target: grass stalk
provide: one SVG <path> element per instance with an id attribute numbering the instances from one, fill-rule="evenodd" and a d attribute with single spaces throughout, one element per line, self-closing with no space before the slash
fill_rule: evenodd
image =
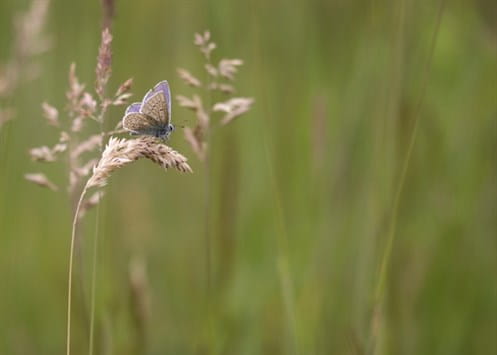
<path id="1" fill-rule="evenodd" d="M 390 220 L 387 233 L 387 240 L 381 260 L 378 282 L 377 282 L 374 295 L 374 306 L 371 324 L 370 343 L 368 347 L 375 354 L 373 341 L 376 333 L 375 328 L 380 316 L 381 305 L 384 299 L 386 281 L 388 277 L 388 272 L 394 243 L 396 235 L 396 230 L 400 201 L 410 163 L 419 125 L 421 108 L 425 97 L 428 82 L 430 75 L 431 64 L 445 6 L 445 0 L 440 0 L 435 27 L 431 40 L 429 51 L 423 70 L 423 76 L 420 95 L 415 110 L 413 128 L 410 136 L 405 158 L 404 158 L 398 184 L 395 192 Z"/>
<path id="2" fill-rule="evenodd" d="M 72 282 L 73 266 L 74 252 L 76 232 L 77 225 L 79 216 L 79 212 L 84 198 L 88 189 L 88 183 L 82 191 L 77 204 L 73 220 L 71 238 L 69 262 L 68 275 L 67 306 L 67 314 L 66 351 L 66 355 L 70 355 L 71 343 L 71 317 L 72 295 Z"/>
<path id="3" fill-rule="evenodd" d="M 95 313 L 96 291 L 96 272 L 98 256 L 99 227 L 100 215 L 100 203 L 98 203 L 96 207 L 95 235 L 94 239 L 92 263 L 91 289 L 90 314 L 89 344 L 89 355 L 93 355 L 94 341 L 94 333 Z M 107 110 L 107 106 L 102 104 L 98 120 L 100 124 L 100 128 L 101 142 L 103 141 L 106 134 L 103 127 L 104 117 Z M 102 153 L 102 143 L 99 146 L 100 155 Z M 101 199 L 101 195 L 99 195 L 99 200 Z"/>
<path id="4" fill-rule="evenodd" d="M 425 95 L 431 67 L 431 63 L 438 34 L 442 16 L 445 3 L 445 0 L 441 0 L 437 17 L 436 27 L 432 37 L 428 58 L 425 64 L 423 80 L 421 87 L 421 93 L 416 108 L 412 132 L 410 136 L 408 146 L 404 160 L 398 185 L 395 194 L 388 231 L 388 237 L 381 263 L 379 278 L 375 292 L 375 301 L 379 302 L 383 296 L 390 258 L 396 234 L 396 226 L 400 199 L 405 182 L 417 134 L 419 124 L 421 108 Z"/>
<path id="5" fill-rule="evenodd" d="M 90 319 L 89 342 L 89 355 L 93 355 L 94 343 L 94 334 L 95 314 L 96 292 L 96 274 L 98 255 L 99 232 L 100 208 L 100 204 L 97 204 L 96 209 L 96 214 L 95 233 L 93 249 L 92 271 L 91 284 L 91 292 L 90 315 Z"/>
<path id="6" fill-rule="evenodd" d="M 293 344 L 294 354 L 301 354 L 298 338 L 297 323 L 295 311 L 295 298 L 293 288 L 293 281 L 291 275 L 288 257 L 288 234 L 285 225 L 283 209 L 280 195 L 278 191 L 277 181 L 272 163 L 270 157 L 269 148 L 265 139 L 264 144 L 266 160 L 268 167 L 275 206 L 277 223 L 276 239 L 277 255 L 276 265 L 282 292 L 284 308 L 289 324 L 289 329 Z"/>

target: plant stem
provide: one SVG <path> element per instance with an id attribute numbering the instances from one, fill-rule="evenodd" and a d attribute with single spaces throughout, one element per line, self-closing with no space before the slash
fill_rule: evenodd
<path id="1" fill-rule="evenodd" d="M 93 355 L 94 341 L 94 333 L 95 311 L 96 289 L 96 276 L 97 260 L 98 250 L 99 230 L 100 202 L 101 196 L 99 191 L 98 198 L 99 202 L 96 207 L 96 214 L 95 233 L 93 251 L 92 269 L 91 286 L 90 322 L 89 347 L 89 355 Z M 103 126 L 103 118 L 107 107 L 103 106 L 100 113 L 99 118 L 100 127 L 101 141 L 99 148 L 100 154 L 102 154 L 102 147 L 103 141 L 105 134 Z"/>
<path id="2" fill-rule="evenodd" d="M 285 222 L 283 206 L 278 187 L 277 179 L 271 159 L 266 137 L 264 134 L 263 141 L 271 188 L 273 195 L 274 207 L 276 215 L 275 236 L 277 253 L 276 258 L 276 266 L 282 294 L 283 305 L 288 321 L 288 328 L 292 342 L 293 354 L 298 355 L 301 353 L 297 327 L 298 327 L 295 307 L 294 283 L 291 275 L 289 259 L 288 233 Z"/>
<path id="3" fill-rule="evenodd" d="M 96 275 L 98 248 L 99 233 L 99 229 L 100 201 L 96 207 L 96 216 L 95 235 L 93 253 L 92 269 L 91 290 L 90 320 L 89 348 L 89 355 L 93 355 L 94 341 L 94 326 L 95 318 L 96 280 Z M 99 195 L 99 202 L 102 196 Z"/>
<path id="4" fill-rule="evenodd" d="M 67 319 L 67 326 L 66 349 L 66 355 L 70 355 L 71 328 L 71 320 L 72 286 L 72 279 L 73 267 L 74 251 L 76 231 L 80 208 L 85 195 L 87 191 L 87 186 L 86 184 L 79 198 L 73 220 L 71 237 L 70 254 L 69 260 L 68 281 Z"/>
<path id="5" fill-rule="evenodd" d="M 416 138 L 419 124 L 421 108 L 425 95 L 431 67 L 431 63 L 433 56 L 437 38 L 445 5 L 445 0 L 440 0 L 434 32 L 432 36 L 428 56 L 425 63 L 424 70 L 424 74 L 421 85 L 421 91 L 414 114 L 414 122 L 407 149 L 406 155 L 404 159 L 398 185 L 395 193 L 389 225 L 387 241 L 381 261 L 379 276 L 374 295 L 373 316 L 372 314 L 370 336 L 367 353 L 376 353 L 376 344 L 375 339 L 377 336 L 377 328 L 380 321 L 381 309 L 382 303 L 384 299 L 385 288 L 394 241 L 395 241 L 397 220 L 401 195 L 403 190 Z"/>

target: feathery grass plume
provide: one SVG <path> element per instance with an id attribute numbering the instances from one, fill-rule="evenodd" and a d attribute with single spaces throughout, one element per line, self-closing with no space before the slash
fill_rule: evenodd
<path id="1" fill-rule="evenodd" d="M 166 145 L 159 142 L 155 137 L 144 136 L 134 139 L 120 139 L 113 137 L 110 138 L 100 160 L 93 168 L 93 174 L 88 181 L 86 186 L 87 188 L 96 187 L 102 187 L 106 185 L 108 179 L 113 172 L 141 158 L 147 158 L 165 169 L 174 168 L 181 172 L 193 172 L 187 163 L 187 159 L 182 155 Z"/>
<path id="2" fill-rule="evenodd" d="M 43 32 L 45 26 L 50 0 L 32 0 L 29 9 L 23 12 L 14 17 L 12 49 L 10 51 L 11 55 L 3 65 L 0 65 L 0 129 L 5 122 L 11 120 L 14 116 L 14 110 L 5 106 L 2 102 L 12 96 L 15 91 L 23 82 L 35 79 L 40 74 L 40 68 L 37 60 L 39 56 L 50 49 L 51 45 L 51 41 Z"/>
<path id="3" fill-rule="evenodd" d="M 233 98 L 223 102 L 216 103 L 213 107 L 213 111 L 221 112 L 225 112 L 227 114 L 222 118 L 221 123 L 223 126 L 231 122 L 232 120 L 249 111 L 254 101 L 254 98 L 245 98 L 239 97 L 241 98 Z"/>
<path id="4" fill-rule="evenodd" d="M 188 71 L 186 69 L 178 68 L 177 71 L 179 77 L 188 85 L 194 87 L 201 87 L 202 84 L 201 84 L 200 80 L 195 77 Z"/>
<path id="5" fill-rule="evenodd" d="M 57 160 L 58 154 L 66 151 L 67 147 L 67 143 L 58 143 L 51 148 L 44 146 L 39 147 L 30 149 L 29 153 L 33 161 L 48 162 L 53 162 Z"/>
<path id="6" fill-rule="evenodd" d="M 205 161 L 208 147 L 208 133 L 211 127 L 211 119 L 217 111 L 226 113 L 220 120 L 220 125 L 226 125 L 236 118 L 249 111 L 254 102 L 254 98 L 236 97 L 229 97 L 237 91 L 233 83 L 239 68 L 244 62 L 240 59 L 228 59 L 224 58 L 219 61 L 217 65 L 211 63 L 212 52 L 217 47 L 215 43 L 211 41 L 211 35 L 209 31 L 205 31 L 203 34 L 195 33 L 194 38 L 194 43 L 199 49 L 206 61 L 204 67 L 209 78 L 208 83 L 203 83 L 188 70 L 181 68 L 177 69 L 179 77 L 189 86 L 202 90 L 204 96 L 195 95 L 191 98 L 181 95 L 176 95 L 176 100 L 180 106 L 191 110 L 195 113 L 197 120 L 195 127 L 184 127 L 184 133 L 185 139 L 189 142 L 194 152 L 200 160 Z M 205 105 L 204 102 L 209 102 L 208 98 L 211 92 L 217 92 L 222 94 L 228 96 L 227 100 Z"/>
<path id="7" fill-rule="evenodd" d="M 34 183 L 40 186 L 48 188 L 54 191 L 58 191 L 58 187 L 53 183 L 43 174 L 39 173 L 34 173 L 36 174 L 26 174 L 24 175 L 25 179 Z"/>
<path id="8" fill-rule="evenodd" d="M 195 33 L 194 36 L 194 44 L 198 46 L 201 52 L 204 56 L 206 60 L 210 60 L 210 56 L 212 51 L 216 48 L 216 44 L 215 43 L 210 41 L 210 31 L 206 30 L 203 34 Z"/>
<path id="9" fill-rule="evenodd" d="M 112 54 L 111 50 L 112 36 L 109 29 L 105 28 L 102 32 L 102 39 L 97 59 L 96 74 L 96 83 L 95 88 L 98 95 L 103 104 L 105 103 L 104 98 L 104 90 L 110 77 L 111 73 L 111 68 Z"/>
<path id="10" fill-rule="evenodd" d="M 54 107 L 45 102 L 42 103 L 43 116 L 47 119 L 47 123 L 50 125 L 57 127 L 60 125 L 58 117 L 59 117 L 59 113 L 57 109 Z"/>

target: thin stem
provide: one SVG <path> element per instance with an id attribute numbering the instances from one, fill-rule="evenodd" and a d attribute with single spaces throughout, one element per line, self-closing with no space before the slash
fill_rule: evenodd
<path id="1" fill-rule="evenodd" d="M 274 171 L 274 167 L 271 160 L 268 144 L 264 134 L 263 140 L 271 187 L 272 187 L 273 198 L 276 215 L 276 245 L 277 249 L 276 264 L 283 300 L 284 307 L 288 320 L 288 325 L 293 344 L 293 353 L 297 355 L 300 354 L 300 346 L 298 337 L 297 320 L 295 309 L 295 298 L 293 288 L 293 282 L 289 263 L 288 250 L 288 234 L 285 223 L 283 207 L 278 187 L 276 175 Z"/>
<path id="2" fill-rule="evenodd" d="M 401 195 L 403 190 L 416 138 L 419 124 L 421 107 L 426 93 L 426 89 L 430 74 L 431 64 L 445 4 L 445 0 L 440 0 L 436 21 L 435 29 L 431 40 L 429 52 L 424 68 L 424 74 L 421 86 L 421 91 L 414 114 L 414 122 L 401 172 L 398 185 L 395 193 L 389 225 L 387 243 L 385 247 L 381 262 L 379 277 L 376 287 L 374 297 L 374 305 L 371 323 L 370 337 L 368 349 L 368 353 L 375 353 L 375 341 L 374 343 L 376 323 L 379 322 L 380 310 L 385 290 L 385 286 L 388 275 L 388 268 L 390 263 L 393 246 L 395 239 L 398 213 Z"/>
<path id="3" fill-rule="evenodd" d="M 206 82 L 209 82 L 207 88 L 207 113 L 209 117 L 209 123 L 206 128 L 205 135 L 206 148 L 205 153 L 204 167 L 205 167 L 204 191 L 205 195 L 204 208 L 204 238 L 206 257 L 206 278 L 207 310 L 209 342 L 209 353 L 214 354 L 214 341 L 213 328 L 214 322 L 213 306 L 212 283 L 212 259 L 211 261 L 212 244 L 209 226 L 210 216 L 211 193 L 210 186 L 211 173 L 210 150 L 211 147 L 209 146 L 211 133 L 210 126 L 210 121 L 212 117 L 211 105 L 212 101 L 211 92 L 209 88 L 211 81 L 206 79 Z M 211 65 L 210 57 L 207 58 L 207 63 Z M 210 78 L 208 74 L 205 75 Z"/>
<path id="4" fill-rule="evenodd" d="M 76 231 L 80 208 L 85 195 L 87 191 L 87 186 L 86 184 L 79 198 L 73 220 L 72 229 L 70 251 L 69 263 L 68 280 L 68 288 L 67 315 L 67 326 L 66 349 L 66 355 L 70 355 L 71 328 L 71 320 L 72 286 L 72 279 L 73 267 L 74 251 Z"/>
<path id="5" fill-rule="evenodd" d="M 98 248 L 99 232 L 100 201 L 101 198 L 100 191 L 98 197 L 99 202 L 96 207 L 96 214 L 95 233 L 93 251 L 92 271 L 91 284 L 91 294 L 90 317 L 90 323 L 89 346 L 89 355 L 93 355 L 94 343 L 94 334 L 95 312 L 96 290 L 96 276 Z M 106 134 L 103 127 L 103 120 L 106 110 L 106 106 L 102 106 L 102 108 L 99 117 L 101 140 L 101 142 L 99 146 L 100 154 L 102 154 L 102 147 L 103 139 Z"/>
<path id="6" fill-rule="evenodd" d="M 204 205 L 204 239 L 206 255 L 205 254 L 206 270 L 206 291 L 209 299 L 210 299 L 211 281 L 211 247 L 209 226 L 210 194 L 210 173 L 209 154 L 207 150 L 205 157 L 204 164 L 205 168 L 204 189 L 204 194 L 205 198 Z"/>
<path id="7" fill-rule="evenodd" d="M 213 304 L 212 285 L 211 266 L 212 262 L 211 257 L 211 251 L 212 245 L 209 227 L 210 215 L 210 202 L 211 198 L 210 187 L 210 175 L 211 173 L 209 159 L 209 149 L 205 153 L 204 168 L 205 166 L 204 191 L 205 200 L 204 203 L 204 243 L 205 251 L 206 285 L 206 306 L 207 318 L 208 340 L 208 354 L 212 355 L 214 352 L 214 337 L 213 333 L 214 317 L 213 311 L 214 309 Z"/>
<path id="8" fill-rule="evenodd" d="M 417 105 L 415 113 L 414 123 L 402 169 L 397 189 L 395 195 L 394 200 L 388 233 L 388 239 L 381 265 L 380 276 L 375 293 L 375 300 L 378 302 L 382 297 L 385 283 L 387 275 L 387 271 L 395 236 L 397 217 L 400 198 L 406 178 L 407 173 L 416 137 L 419 124 L 420 112 L 422 104 L 425 94 L 429 76 L 433 54 L 440 25 L 444 6 L 446 0 L 441 0 L 438 14 L 436 26 L 432 39 L 430 47 L 430 52 L 425 66 L 424 75 L 421 92 Z"/>
<path id="9" fill-rule="evenodd" d="M 95 235 L 93 253 L 92 269 L 91 290 L 90 323 L 89 346 L 89 355 L 93 355 L 94 341 L 94 329 L 95 317 L 96 283 L 96 274 L 98 249 L 99 233 L 99 221 L 100 203 L 98 203 L 96 207 L 96 216 Z M 100 194 L 99 196 L 99 202 L 100 200 Z"/>
<path id="10" fill-rule="evenodd" d="M 276 265 L 278 277 L 280 284 L 284 311 L 287 318 L 288 331 L 291 338 L 291 344 L 287 344 L 289 349 L 293 348 L 292 353 L 296 355 L 301 354 L 300 348 L 298 322 L 295 307 L 294 284 L 290 268 L 288 248 L 288 234 L 285 222 L 283 205 L 281 199 L 281 195 L 278 188 L 278 183 L 271 157 L 266 130 L 262 130 L 262 137 L 272 194 L 276 216 L 275 227 L 276 261 Z M 254 46 L 253 50 L 257 59 L 256 64 L 259 68 L 264 67 L 264 56 L 258 55 L 261 51 L 261 37 L 260 28 L 256 26 L 253 30 L 254 36 L 253 42 Z M 266 85 L 262 85 L 261 93 L 263 110 L 266 112 L 268 117 L 274 117 L 273 112 L 273 106 L 268 98 Z M 251 12 L 253 16 L 257 15 L 259 9 L 253 8 Z"/>

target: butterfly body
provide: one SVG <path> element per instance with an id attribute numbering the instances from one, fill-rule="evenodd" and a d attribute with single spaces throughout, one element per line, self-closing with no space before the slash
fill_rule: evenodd
<path id="1" fill-rule="evenodd" d="M 168 82 L 164 80 L 155 85 L 153 89 L 149 90 L 141 102 L 137 102 L 130 105 L 126 110 L 123 120 L 123 128 L 127 130 L 133 135 L 150 135 L 164 140 L 168 139 L 172 131 L 174 131 L 174 126 L 171 122 L 171 96 Z"/>

